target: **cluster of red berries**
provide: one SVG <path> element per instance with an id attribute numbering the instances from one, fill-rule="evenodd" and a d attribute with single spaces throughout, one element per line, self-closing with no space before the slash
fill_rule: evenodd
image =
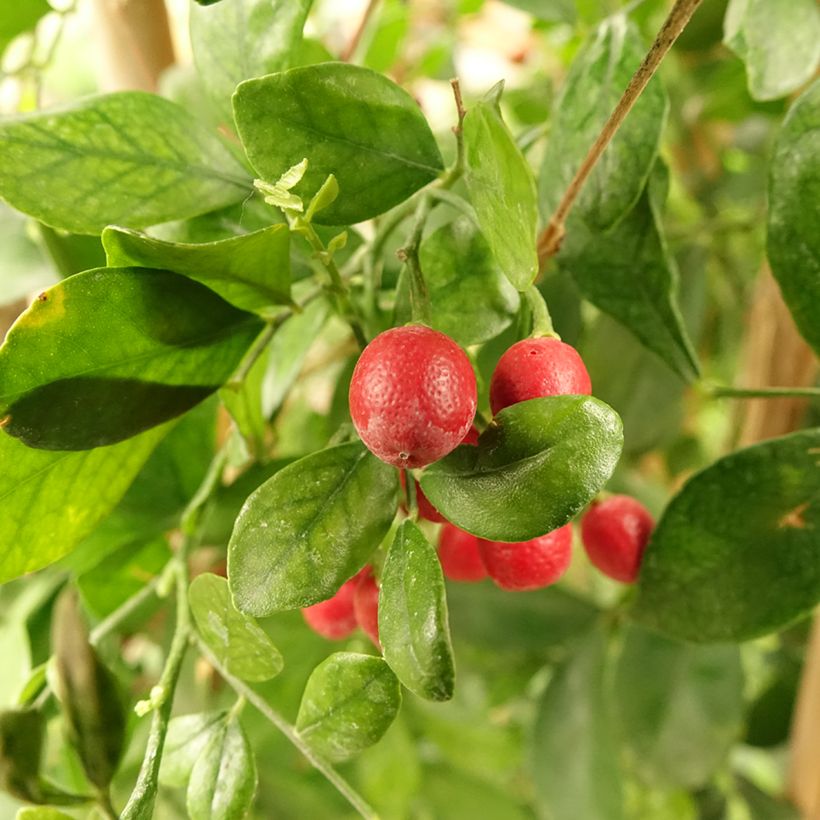
<path id="1" fill-rule="evenodd" d="M 448 336 L 418 324 L 385 331 L 374 339 L 362 353 L 352 376 L 349 399 L 352 420 L 364 444 L 380 459 L 399 468 L 403 486 L 406 469 L 422 467 L 447 455 L 460 444 L 478 445 L 478 431 L 473 424 L 478 400 L 474 370 L 465 352 Z M 541 588 L 558 581 L 570 564 L 573 536 L 570 524 L 524 543 L 486 541 L 462 530 L 446 520 L 416 486 L 420 517 L 443 525 L 439 538 L 439 556 L 445 576 L 452 580 L 473 582 L 489 577 L 502 589 L 521 591 Z M 534 398 L 559 395 L 590 395 L 592 382 L 577 350 L 553 337 L 527 339 L 514 344 L 501 356 L 490 381 L 490 403 L 493 415 L 511 405 Z M 582 539 L 591 563 L 607 575 L 621 582 L 634 583 L 654 522 L 642 504 L 627 496 L 612 496 L 591 506 L 581 522 Z M 343 585 L 333 598 L 303 610 L 306 621 L 323 636 L 336 639 L 347 637 L 359 625 L 378 646 L 378 588 L 372 570 L 368 567 Z"/>

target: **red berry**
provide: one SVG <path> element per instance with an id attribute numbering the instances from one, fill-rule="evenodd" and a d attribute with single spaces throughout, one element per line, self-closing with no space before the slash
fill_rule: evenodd
<path id="1" fill-rule="evenodd" d="M 501 356 L 492 376 L 490 386 L 490 402 L 493 414 L 511 405 L 534 398 L 567 394 L 578 395 L 589 395 L 591 391 L 590 377 L 578 352 L 571 346 L 551 337 L 542 337 L 520 341 L 513 345 Z"/>
<path id="2" fill-rule="evenodd" d="M 445 523 L 447 519 L 443 517 L 427 498 L 418 482 L 416 482 L 416 499 L 418 507 L 419 517 L 434 523 Z M 467 434 L 462 441 L 461 444 L 477 445 L 479 432 L 473 424 Z M 406 492 L 406 471 L 400 469 L 400 481 L 403 492 Z M 404 504 L 401 508 L 405 509 Z"/>
<path id="3" fill-rule="evenodd" d="M 375 645 L 379 647 L 378 611 L 379 591 L 372 569 L 368 567 L 364 573 L 357 577 L 353 600 L 355 615 L 358 626 L 368 635 Z"/>
<path id="4" fill-rule="evenodd" d="M 522 543 L 511 543 L 479 540 L 480 554 L 488 574 L 500 588 L 512 591 L 520 591 L 538 589 L 552 584 L 562 576 L 570 564 L 572 543 L 572 526 L 568 524 L 539 537 Z"/>
<path id="5" fill-rule="evenodd" d="M 475 375 L 468 357 L 454 341 L 442 333 L 420 325 L 389 329 L 376 337 L 364 350 L 354 369 L 349 392 L 350 413 L 355 427 L 366 446 L 380 459 L 401 468 L 422 467 L 447 455 L 461 442 L 470 429 L 476 411 L 477 393 Z"/>
<path id="6" fill-rule="evenodd" d="M 439 535 L 438 552 L 444 575 L 451 580 L 458 581 L 472 582 L 481 580 L 487 577 L 487 572 L 480 555 L 477 537 L 447 522 L 442 528 Z"/>
<path id="7" fill-rule="evenodd" d="M 358 575 L 343 584 L 341 588 L 330 599 L 302 609 L 303 616 L 308 625 L 321 636 L 331 640 L 340 640 L 346 638 L 355 630 L 357 623 L 354 608 L 354 593 Z"/>
<path id="8" fill-rule="evenodd" d="M 637 578 L 642 558 L 654 526 L 653 518 L 646 508 L 636 500 L 626 495 L 615 495 L 593 504 L 583 518 L 581 524 L 582 540 L 591 563 L 607 576 L 625 583 L 633 583 Z"/>

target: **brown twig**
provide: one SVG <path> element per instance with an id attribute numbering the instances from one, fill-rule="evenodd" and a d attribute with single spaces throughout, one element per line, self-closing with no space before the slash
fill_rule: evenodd
<path id="1" fill-rule="evenodd" d="M 566 219 L 581 189 L 597 162 L 656 71 L 664 57 L 687 24 L 702 0 L 677 0 L 647 54 L 630 81 L 621 98 L 569 184 L 547 225 L 538 238 L 538 254 L 541 267 L 559 250 L 564 237 Z"/>
<path id="2" fill-rule="evenodd" d="M 379 0 L 370 0 L 361 19 L 360 23 L 347 46 L 341 54 L 340 59 L 345 62 L 350 61 L 355 53 L 358 47 L 366 29 L 370 19 L 378 5 Z"/>

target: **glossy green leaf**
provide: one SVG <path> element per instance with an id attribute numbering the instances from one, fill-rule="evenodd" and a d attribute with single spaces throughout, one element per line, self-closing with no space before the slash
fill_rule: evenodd
<path id="1" fill-rule="evenodd" d="M 189 602 L 200 635 L 222 665 L 232 674 L 241 679 L 255 682 L 268 680 L 279 674 L 283 666 L 282 656 L 265 633 L 252 618 L 239 611 L 234 607 L 226 579 L 206 572 L 193 580 L 189 593 Z"/>
<path id="2" fill-rule="evenodd" d="M 501 116 L 498 106 L 502 85 L 498 85 L 485 98 L 469 109 L 463 123 L 467 186 L 485 237 L 500 268 L 514 286 L 520 291 L 526 290 L 537 275 L 539 266 L 536 248 L 536 234 L 538 214 L 536 188 L 532 171 Z"/>
<path id="3" fill-rule="evenodd" d="M 306 685 L 296 722 L 296 730 L 315 752 L 333 761 L 345 760 L 377 742 L 382 737 L 397 715 L 401 700 L 399 681 L 385 661 L 380 657 L 343 652 L 332 655 L 316 667 Z"/>
<path id="4" fill-rule="evenodd" d="M 280 470 L 250 496 L 237 519 L 229 546 L 228 562 L 231 590 L 238 609 L 256 616 L 268 615 L 276 611 L 308 606 L 331 597 L 343 583 L 359 570 L 387 533 L 395 515 L 398 484 L 397 471 L 374 456 L 358 441 L 314 453 Z"/>
<path id="5" fill-rule="evenodd" d="M 812 79 L 820 63 L 820 10 L 814 0 L 730 0 L 724 21 L 724 43 L 742 59 L 746 66 L 749 93 L 755 100 L 772 100 L 789 95 Z"/>
<path id="6" fill-rule="evenodd" d="M 644 557 L 633 614 L 635 619 L 673 637 L 694 641 L 745 640 L 777 629 L 810 611 L 820 599 L 820 564 L 816 534 L 820 521 L 820 431 L 817 427 L 747 448 L 723 458 L 693 477 L 671 501 L 655 530 Z"/>
<path id="7" fill-rule="evenodd" d="M 40 19 L 50 11 L 51 7 L 47 0 L 25 0 L 25 2 L 4 4 L 0 12 L 0 56 L 12 39 L 25 32 L 34 29 Z"/>
<path id="8" fill-rule="evenodd" d="M 517 293 L 500 271 L 482 234 L 469 219 L 460 218 L 435 231 L 422 242 L 419 251 L 421 265 L 430 297 L 432 314 L 432 326 L 451 337 L 464 347 L 485 342 L 499 334 L 513 322 L 518 312 L 519 298 Z M 410 320 L 409 290 L 405 283 L 400 292 L 396 309 L 397 322 Z"/>
<path id="9" fill-rule="evenodd" d="M 78 274 L 44 292 L 15 323 L 0 351 L 0 414 L 6 417 L 3 431 L 32 447 L 53 450 L 82 450 L 118 442 L 186 412 L 216 390 L 231 375 L 262 326 L 260 320 L 234 308 L 202 285 L 170 272 L 138 268 L 107 268 Z M 51 355 L 57 344 L 63 352 L 59 358 Z"/>
<path id="10" fill-rule="evenodd" d="M 624 816 L 621 779 L 615 735 L 606 682 L 607 648 L 604 636 L 598 631 L 577 647 L 576 653 L 556 671 L 541 699 L 535 723 L 532 766 L 537 802 L 544 815 L 557 820 L 619 820 Z"/>
<path id="11" fill-rule="evenodd" d="M 415 523 L 407 519 L 400 527 L 388 552 L 382 572 L 378 614 L 379 636 L 385 659 L 403 685 L 419 696 L 434 701 L 448 700 L 453 696 L 455 669 L 449 630 L 446 596 L 442 571 L 436 552 Z"/>
<path id="12" fill-rule="evenodd" d="M 126 718 L 117 683 L 112 674 L 103 664 L 89 641 L 88 630 L 79 609 L 77 598 L 73 591 L 67 591 L 57 600 L 52 623 L 52 645 L 55 661 L 57 688 L 56 693 L 60 701 L 70 740 L 77 752 L 89 781 L 102 790 L 107 788 L 117 769 L 124 747 L 125 740 Z"/>
<path id="13" fill-rule="evenodd" d="M 254 752 L 238 720 L 234 717 L 213 732 L 193 767 L 188 785 L 186 803 L 189 819 L 194 820 L 240 820 L 245 817 L 253 801 L 257 785 L 257 772 Z"/>
<path id="14" fill-rule="evenodd" d="M 190 244 L 166 242 L 137 232 L 116 228 L 106 228 L 101 237 L 106 251 L 108 267 L 138 266 L 170 270 L 204 284 L 235 307 L 269 317 L 278 312 L 275 306 L 291 303 L 290 286 L 289 230 L 283 223 L 255 232 L 217 241 L 200 244 Z"/>
<path id="15" fill-rule="evenodd" d="M 443 165 L 433 134 L 413 98 L 387 78 L 368 69 L 342 63 L 321 63 L 241 83 L 234 96 L 234 113 L 239 133 L 251 164 L 262 178 L 273 183 L 289 168 L 306 158 L 310 161 L 306 175 L 293 192 L 301 196 L 312 196 L 332 173 L 336 177 L 341 193 L 336 201 L 316 216 L 318 223 L 334 225 L 358 223 L 388 210 L 437 177 Z"/>
<path id="16" fill-rule="evenodd" d="M 580 214 L 574 214 L 557 260 L 561 269 L 571 274 L 584 297 L 626 326 L 634 335 L 686 381 L 691 381 L 699 372 L 697 359 L 687 335 L 677 300 L 678 273 L 676 265 L 667 248 L 660 219 L 661 204 L 665 195 L 666 171 L 660 166 L 634 208 L 612 229 L 602 232 L 591 227 Z"/>
<path id="17" fill-rule="evenodd" d="M 213 711 L 179 716 L 172 719 L 169 723 L 164 746 L 159 776 L 159 782 L 163 785 L 173 787 L 183 787 L 187 785 L 194 766 L 213 735 L 223 731 L 227 713 L 223 711 Z"/>
<path id="18" fill-rule="evenodd" d="M 706 785 L 725 762 L 731 747 L 738 738 L 744 711 L 744 678 L 738 646 L 699 646 L 680 643 L 632 626 L 627 632 L 616 669 L 615 696 L 622 737 L 631 757 L 633 770 L 648 784 L 662 788 L 682 787 L 695 789 Z"/>
<path id="19" fill-rule="evenodd" d="M 818 79 L 792 106 L 781 128 L 771 165 L 769 191 L 768 257 L 784 298 L 802 334 L 816 352 L 820 355 L 820 232 L 817 228 L 816 210 L 810 204 L 820 201 L 820 82 Z"/>
<path id="20" fill-rule="evenodd" d="M 0 123 L 0 195 L 14 207 L 52 226 L 80 233 L 96 234 L 111 223 L 137 228 L 207 212 L 247 197 L 251 185 L 243 168 L 217 137 L 171 101 L 147 93 L 131 91 L 85 99 L 67 108 L 28 115 Z"/>
<path id="21" fill-rule="evenodd" d="M 565 81 L 552 118 L 547 147 L 540 173 L 540 200 L 544 219 L 550 216 L 644 56 L 646 48 L 635 26 L 622 14 L 615 14 L 602 22 L 576 57 Z M 573 217 L 582 218 L 588 229 L 601 231 L 611 227 L 627 215 L 636 203 L 645 185 L 656 157 L 668 107 L 667 97 L 658 79 L 652 79 L 586 180 L 573 210 Z M 568 237 L 572 237 L 574 220 L 567 224 Z"/>
<path id="22" fill-rule="evenodd" d="M 83 452 L 60 452 L 30 449 L 16 439 L 0 433 L 0 501 L 3 511 L 0 521 L 0 581 L 5 581 L 49 565 L 71 551 L 117 504 L 168 429 L 165 425 L 118 444 Z"/>
<path id="23" fill-rule="evenodd" d="M 506 408 L 497 415 L 494 423 L 479 437 L 479 447 L 463 446 L 430 467 L 422 474 L 421 485 L 429 500 L 448 520 L 482 538 L 512 542 L 532 539 L 566 524 L 596 495 L 612 474 L 621 451 L 623 436 L 620 418 L 608 406 L 593 398 L 582 396 L 559 396 L 529 400 Z"/>
<path id="24" fill-rule="evenodd" d="M 232 0 L 214 8 L 190 7 L 190 33 L 194 62 L 215 107 L 223 122 L 232 123 L 231 97 L 236 86 L 242 81 L 285 69 L 294 64 L 302 39 L 302 31 L 312 0 Z"/>

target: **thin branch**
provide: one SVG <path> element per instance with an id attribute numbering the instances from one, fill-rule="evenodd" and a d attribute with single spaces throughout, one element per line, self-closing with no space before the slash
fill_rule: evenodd
<path id="1" fill-rule="evenodd" d="M 541 267 L 559 250 L 564 236 L 566 219 L 579 193 L 597 162 L 647 85 L 671 47 L 681 33 L 702 0 L 676 0 L 674 5 L 646 56 L 633 76 L 621 98 L 566 189 L 562 198 L 538 239 L 538 254 Z"/>
<path id="2" fill-rule="evenodd" d="M 419 250 L 426 221 L 432 208 L 432 198 L 426 194 L 421 200 L 419 204 L 411 233 L 405 245 L 397 251 L 398 258 L 405 263 L 409 276 L 411 311 L 412 321 L 430 325 L 432 320 L 429 292 L 422 271 L 419 258 Z"/>
<path id="3" fill-rule="evenodd" d="M 90 633 L 89 639 L 91 644 L 96 646 L 109 634 L 113 632 L 147 601 L 158 593 L 158 589 L 166 576 L 167 566 L 166 571 L 155 577 L 148 583 L 111 613 L 94 628 Z"/>
<path id="4" fill-rule="evenodd" d="M 211 665 L 228 684 L 282 733 L 299 751 L 339 792 L 361 816 L 369 820 L 377 820 L 377 814 L 341 775 L 323 759 L 315 754 L 293 726 L 252 688 L 229 672 L 219 661 L 203 641 L 197 636 L 196 641 L 198 649 Z"/>
<path id="5" fill-rule="evenodd" d="M 763 399 L 782 398 L 820 398 L 820 388 L 814 387 L 775 387 L 750 389 L 721 386 L 710 386 L 705 389 L 711 398 L 734 398 L 738 399 L 757 398 Z"/>
<path id="6" fill-rule="evenodd" d="M 349 62 L 354 55 L 361 41 L 370 19 L 378 6 L 379 0 L 370 0 L 367 6 L 360 22 L 353 36 L 339 58 L 345 62 Z"/>

